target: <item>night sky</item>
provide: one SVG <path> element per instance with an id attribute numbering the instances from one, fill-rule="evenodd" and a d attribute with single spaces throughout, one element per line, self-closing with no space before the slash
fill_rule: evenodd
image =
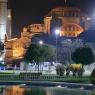
<path id="1" fill-rule="evenodd" d="M 59 6 L 72 6 L 80 8 L 85 14 L 90 15 L 94 13 L 95 5 L 95 0 L 67 0 L 67 4 L 64 3 L 64 0 L 9 0 L 8 7 L 10 7 L 12 10 L 12 35 L 16 37 L 16 36 L 20 36 L 20 32 L 21 32 L 23 27 L 30 24 L 34 23 L 38 23 L 43 22 L 43 18 L 45 14 L 46 15 L 52 8 Z"/>

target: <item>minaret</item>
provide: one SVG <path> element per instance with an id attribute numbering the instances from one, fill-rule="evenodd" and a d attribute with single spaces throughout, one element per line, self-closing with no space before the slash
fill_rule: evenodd
<path id="1" fill-rule="evenodd" d="M 0 41 L 4 42 L 6 33 L 7 33 L 7 28 L 6 30 L 7 24 L 7 0 L 0 0 Z"/>
<path id="2" fill-rule="evenodd" d="M 67 1 L 68 0 L 65 0 L 65 5 Z"/>
<path id="3" fill-rule="evenodd" d="M 7 34 L 8 40 L 11 39 L 11 33 L 12 29 L 11 25 L 12 25 L 11 21 L 12 21 L 11 13 L 11 9 L 8 9 L 8 10 L 7 14 L 8 12 L 7 17 Z"/>

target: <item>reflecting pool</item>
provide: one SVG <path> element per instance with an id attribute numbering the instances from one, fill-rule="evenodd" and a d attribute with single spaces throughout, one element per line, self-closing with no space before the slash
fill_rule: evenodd
<path id="1" fill-rule="evenodd" d="M 31 87 L 26 86 L 22 86 L 16 85 L 14 86 L 6 86 L 8 87 L 4 86 L 6 87 L 1 87 L 0 90 L 0 95 L 95 95 L 95 91 L 93 90 L 94 91 L 89 90 L 75 89 L 71 89 L 64 87 L 33 87 L 29 86 Z"/>

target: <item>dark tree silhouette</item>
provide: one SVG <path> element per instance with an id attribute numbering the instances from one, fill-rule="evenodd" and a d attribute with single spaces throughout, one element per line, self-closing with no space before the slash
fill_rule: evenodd
<path id="1" fill-rule="evenodd" d="M 31 44 L 29 48 L 28 48 L 24 57 L 24 60 L 28 62 L 34 62 L 32 61 L 36 62 L 36 63 L 38 66 L 38 73 L 39 71 L 39 64 L 40 62 L 49 61 L 53 61 L 53 59 L 55 55 L 55 49 L 51 46 L 45 44 L 41 45 L 35 44 Z"/>
<path id="2" fill-rule="evenodd" d="M 3 53 L 4 47 L 4 45 L 0 40 L 0 57 Z"/>
<path id="3" fill-rule="evenodd" d="M 94 55 L 92 49 L 88 47 L 81 47 L 83 48 L 78 48 L 72 53 L 71 57 L 74 62 L 78 64 L 79 63 L 83 64 L 82 65 L 82 69 L 83 69 L 83 65 L 87 65 L 92 63 L 93 61 L 94 63 Z"/>
<path id="4" fill-rule="evenodd" d="M 4 45 L 0 40 L 0 51 L 3 50 L 4 50 Z"/>

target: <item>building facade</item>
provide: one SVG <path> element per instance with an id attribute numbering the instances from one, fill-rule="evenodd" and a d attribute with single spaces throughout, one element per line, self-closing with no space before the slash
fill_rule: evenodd
<path id="1" fill-rule="evenodd" d="M 43 18 L 44 22 L 45 23 L 37 24 L 32 24 L 26 27 L 24 27 L 22 32 L 21 33 L 21 37 L 13 40 L 9 40 L 5 43 L 5 47 L 7 52 L 12 52 L 8 54 L 10 55 L 7 54 L 9 53 L 6 53 L 6 59 L 11 58 L 8 56 L 12 56 L 12 57 L 17 59 L 18 58 L 22 58 L 25 53 L 25 52 L 27 48 L 31 43 L 31 38 L 36 34 L 41 34 L 43 33 L 49 35 L 54 35 L 56 29 L 59 29 L 59 35 L 61 36 L 72 37 L 76 37 L 83 32 L 83 31 L 88 29 L 89 28 L 89 24 L 91 22 L 87 19 L 88 17 L 86 15 L 82 13 L 80 9 L 76 8 L 68 7 L 59 7 L 52 9 L 46 16 L 45 14 L 44 20 Z M 13 46 L 11 48 L 7 47 L 9 46 Z"/>
<path id="2" fill-rule="evenodd" d="M 44 23 L 42 24 L 32 24 L 27 27 L 27 30 L 31 32 L 32 33 L 37 32 L 35 33 L 39 33 L 42 32 L 50 35 L 54 33 L 56 29 L 59 29 L 60 33 L 60 36 L 72 37 L 76 37 L 84 31 L 88 29 L 90 24 L 90 20 L 88 18 L 80 9 L 71 7 L 59 7 L 52 9 L 46 16 L 45 14 L 43 21 L 44 19 Z M 23 35 L 23 32 L 22 33 Z"/>
<path id="3" fill-rule="evenodd" d="M 76 37 L 85 30 L 87 30 L 89 27 L 89 22 L 87 18 L 89 18 L 84 14 L 82 13 L 80 9 L 71 7 L 59 7 L 52 9 L 44 18 L 44 23 L 46 32 L 48 32 L 48 34 L 52 34 L 50 33 L 55 32 L 56 29 L 58 28 L 60 31 L 60 36 L 75 37 Z"/>

